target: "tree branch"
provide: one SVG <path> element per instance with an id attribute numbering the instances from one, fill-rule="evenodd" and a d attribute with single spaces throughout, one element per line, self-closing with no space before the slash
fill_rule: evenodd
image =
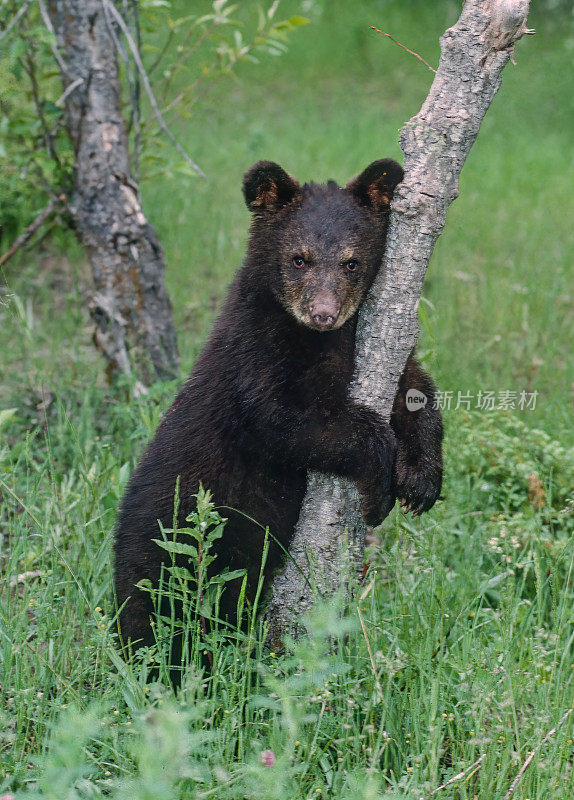
<path id="1" fill-rule="evenodd" d="M 513 781 L 508 791 L 505 796 L 505 800 L 509 800 L 514 792 L 515 789 L 536 754 L 547 741 L 554 736 L 559 728 L 563 725 L 574 710 L 571 706 L 563 715 L 557 725 L 550 730 L 538 744 L 533 751 L 531 751 Z"/>
<path id="2" fill-rule="evenodd" d="M 414 56 L 419 60 L 431 71 L 436 74 L 436 70 L 421 56 L 417 53 L 404 45 L 388 33 L 377 28 L 373 26 L 370 26 L 372 30 L 381 34 L 389 38 L 395 44 L 403 49 L 410 54 Z"/>
<path id="3" fill-rule="evenodd" d="M 110 12 L 120 28 L 130 48 L 137 68 L 140 73 L 144 87 L 154 114 L 160 126 L 180 154 L 193 169 L 198 174 L 206 180 L 206 175 L 201 169 L 190 157 L 179 143 L 165 121 L 154 95 L 151 86 L 149 79 L 144 67 L 137 47 L 123 18 L 114 5 L 108 0 L 102 0 L 105 10 Z"/>
<path id="4" fill-rule="evenodd" d="M 529 0 L 466 0 L 459 21 L 441 37 L 441 60 L 427 98 L 418 114 L 402 128 L 400 142 L 404 155 L 405 179 L 396 192 L 390 220 L 386 253 L 379 274 L 361 309 L 357 333 L 355 375 L 351 393 L 359 402 L 368 404 L 388 420 L 401 372 L 418 336 L 417 314 L 423 280 L 434 245 L 443 228 L 447 209 L 458 193 L 458 178 L 468 153 L 476 137 L 483 118 L 501 83 L 501 71 L 511 56 L 513 43 L 525 33 Z M 304 568 L 309 564 L 312 550 L 316 584 L 322 593 L 335 591 L 342 578 L 342 535 L 347 529 L 348 549 L 358 571 L 362 560 L 366 529 L 360 515 L 357 489 L 348 481 L 323 474 L 310 474 L 308 488 L 290 550 L 293 560 Z M 276 578 L 269 610 L 270 640 L 276 643 L 293 624 L 293 612 L 298 616 L 310 608 L 314 599 L 290 561 L 283 573 Z"/>
<path id="5" fill-rule="evenodd" d="M 426 800 L 428 799 L 454 783 L 463 779 L 469 773 L 471 774 L 479 768 L 486 757 L 486 754 L 482 754 L 476 761 L 466 768 L 426 795 Z M 419 800 L 425 800 L 422 796 Z"/>
<path id="6" fill-rule="evenodd" d="M 39 9 L 44 23 L 46 27 L 55 39 L 57 38 L 45 5 L 44 0 L 38 0 Z M 50 47 L 51 51 L 61 71 L 64 72 L 66 68 L 64 62 L 55 45 L 51 42 Z"/>
<path id="7" fill-rule="evenodd" d="M 0 42 L 7 37 L 10 32 L 17 24 L 21 18 L 26 12 L 32 0 L 25 0 L 21 6 L 11 19 L 7 24 L 5 28 L 0 32 Z"/>
<path id="8" fill-rule="evenodd" d="M 37 216 L 34 220 L 14 242 L 10 248 L 0 258 L 0 267 L 4 265 L 17 251 L 23 247 L 42 226 L 51 215 L 57 206 L 66 202 L 67 199 L 65 193 L 58 196 L 54 196 L 45 207 Z"/>

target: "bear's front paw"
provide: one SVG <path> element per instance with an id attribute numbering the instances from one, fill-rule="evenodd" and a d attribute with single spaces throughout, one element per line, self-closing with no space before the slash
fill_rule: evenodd
<path id="1" fill-rule="evenodd" d="M 361 513 L 366 524 L 371 527 L 377 527 L 389 513 L 395 502 L 392 486 L 393 482 L 393 469 L 397 447 L 396 437 L 391 427 L 373 410 L 364 406 L 356 406 L 353 410 L 355 416 L 357 448 L 354 454 L 355 465 L 355 478 L 361 497 Z"/>
<path id="2" fill-rule="evenodd" d="M 390 429 L 382 428 L 378 433 L 374 454 L 369 466 L 369 475 L 357 483 L 362 497 L 361 512 L 367 526 L 374 527 L 380 525 L 393 508 L 396 496 L 393 491 L 393 482 L 396 441 Z"/>
<path id="3" fill-rule="evenodd" d="M 422 461 L 415 465 L 409 464 L 399 451 L 395 464 L 393 483 L 394 495 L 398 498 L 405 513 L 410 512 L 415 516 L 427 511 L 434 505 L 440 494 L 442 483 L 442 469 L 434 465 L 428 465 Z"/>

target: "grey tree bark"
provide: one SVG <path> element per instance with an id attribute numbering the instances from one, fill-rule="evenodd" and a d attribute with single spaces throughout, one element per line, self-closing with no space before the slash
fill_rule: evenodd
<path id="1" fill-rule="evenodd" d="M 145 381 L 158 377 L 173 377 L 177 372 L 178 357 L 171 305 L 164 282 L 165 258 L 156 234 L 143 212 L 137 186 L 130 172 L 127 129 L 121 112 L 121 94 L 112 24 L 101 0 L 50 0 L 46 7 L 57 38 L 64 91 L 66 125 L 75 153 L 73 189 L 68 207 L 79 239 L 87 252 L 93 271 L 95 290 L 89 302 L 89 309 L 95 324 L 94 341 L 107 360 L 109 374 L 134 372 Z"/>
<path id="2" fill-rule="evenodd" d="M 405 180 L 397 189 L 392 205 L 385 258 L 375 283 L 360 312 L 356 343 L 356 362 L 352 396 L 389 418 L 400 375 L 418 336 L 417 314 L 423 280 L 436 241 L 443 228 L 448 207 L 458 194 L 458 178 L 483 118 L 501 83 L 501 71 L 513 53 L 513 43 L 525 33 L 534 33 L 525 27 L 530 0 L 466 0 L 459 21 L 441 37 L 441 60 L 429 93 L 419 113 L 404 126 L 399 137 L 404 157 Z M 290 551 L 293 560 L 275 580 L 268 612 L 271 644 L 279 642 L 286 630 L 297 630 L 296 618 L 312 606 L 315 587 L 323 596 L 338 590 L 350 559 L 353 570 L 362 564 L 366 529 L 360 514 L 358 493 L 352 482 L 323 474 L 309 474 L 306 495 Z"/>

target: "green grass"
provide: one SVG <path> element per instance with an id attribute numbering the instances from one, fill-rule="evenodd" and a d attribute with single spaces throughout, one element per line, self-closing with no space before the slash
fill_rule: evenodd
<path id="1" fill-rule="evenodd" d="M 115 511 L 127 475 L 172 397 L 176 384 L 156 384 L 147 397 L 129 401 L 127 387 L 109 390 L 93 347 L 84 301 L 90 278 L 77 247 L 64 238 L 57 249 L 32 252 L 6 268 L 0 306 L 0 410 L 0 455 L 0 793 L 54 797 L 288 799 L 423 797 L 465 769 L 466 773 L 435 796 L 455 800 L 502 800 L 525 760 L 574 703 L 574 529 L 571 388 L 573 205 L 570 189 L 574 108 L 567 70 L 574 40 L 566 12 L 535 5 L 531 23 L 539 33 L 517 46 L 517 67 L 510 66 L 462 174 L 460 197 L 452 207 L 431 263 L 424 295 L 421 348 L 441 389 L 451 391 L 539 391 L 534 411 L 446 411 L 446 474 L 443 503 L 415 522 L 395 510 L 384 525 L 357 603 L 340 616 L 334 607 L 320 607 L 308 623 L 309 635 L 282 655 L 265 652 L 260 634 L 252 647 L 240 639 L 209 639 L 218 667 L 212 680 L 202 681 L 192 672 L 177 700 L 161 685 L 144 686 L 148 661 L 124 666 L 115 649 L 111 582 L 111 544 Z M 397 130 L 420 107 L 432 76 L 419 62 L 367 28 L 376 24 L 436 64 L 438 35 L 457 17 L 457 3 L 362 2 L 311 6 L 312 24 L 296 32 L 286 57 L 242 67 L 238 78 L 217 85 L 188 121 L 172 123 L 210 179 L 205 183 L 182 175 L 149 177 L 143 185 L 146 209 L 166 249 L 184 373 L 196 358 L 244 250 L 248 221 L 240 190 L 242 173 L 258 158 L 272 158 L 303 180 L 348 179 L 377 156 L 399 156 Z M 573 797 L 573 713 L 539 749 L 512 796 L 517 800 Z M 299 10 L 299 3 L 284 0 L 283 13 Z M 274 752 L 275 765 L 261 763 L 267 750 Z"/>
<path id="2" fill-rule="evenodd" d="M 385 787 L 416 798 L 486 754 L 481 770 L 447 797 L 501 798 L 521 763 L 572 704 L 574 677 L 572 643 L 573 514 L 566 497 L 574 479 L 574 463 L 564 449 L 543 433 L 524 428 L 509 415 L 466 415 L 448 441 L 446 500 L 423 520 L 413 522 L 396 511 L 385 524 L 382 546 L 373 551 L 360 608 L 365 630 L 353 606 L 341 620 L 333 607 L 319 608 L 309 624 L 309 636 L 280 657 L 262 650 L 262 636 L 255 636 L 255 647 L 213 636 L 204 641 L 215 655 L 214 678 L 204 683 L 190 675 L 184 693 L 175 701 L 157 684 L 145 689 L 146 663 L 124 667 L 115 650 L 109 560 L 113 514 L 134 446 L 146 437 L 168 392 L 127 405 L 95 389 L 49 406 L 44 430 L 28 436 L 29 421 L 15 417 L 6 422 L 1 483 L 7 521 L 3 565 L 7 578 L 21 577 L 16 585 L 5 588 L 0 601 L 0 663 L 2 667 L 2 766 L 5 788 L 36 790 L 46 797 L 61 797 L 82 773 L 78 797 L 91 797 L 110 790 L 113 797 L 159 796 L 160 777 L 173 797 L 304 798 L 320 793 L 326 797 L 373 796 Z M 571 797 L 572 724 L 562 726 L 524 776 L 520 797 Z M 544 505 L 528 501 L 528 476 L 534 472 L 542 479 Z M 260 754 L 271 748 L 278 761 L 272 769 L 259 763 Z"/>

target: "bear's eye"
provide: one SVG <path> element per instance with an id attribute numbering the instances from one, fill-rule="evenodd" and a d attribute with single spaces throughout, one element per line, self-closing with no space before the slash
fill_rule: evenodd
<path id="1" fill-rule="evenodd" d="M 344 266 L 346 267 L 347 271 L 352 272 L 356 271 L 359 265 L 359 262 L 355 260 L 350 260 L 346 262 L 344 262 Z"/>
<path id="2" fill-rule="evenodd" d="M 292 260 L 293 265 L 298 269 L 300 269 L 304 267 L 305 266 L 305 262 L 304 258 L 299 256 L 295 256 Z"/>

